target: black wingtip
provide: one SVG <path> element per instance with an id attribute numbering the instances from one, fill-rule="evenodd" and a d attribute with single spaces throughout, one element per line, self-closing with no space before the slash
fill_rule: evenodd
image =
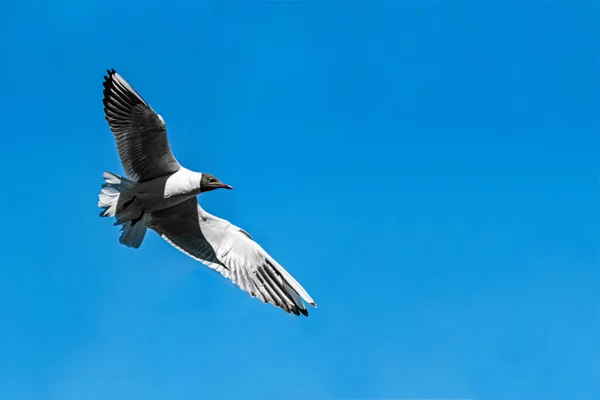
<path id="1" fill-rule="evenodd" d="M 103 101 L 105 108 L 109 98 L 114 95 L 118 96 L 123 100 L 130 102 L 132 105 L 143 104 L 149 107 L 147 103 L 140 94 L 135 91 L 121 76 L 117 77 L 114 76 L 119 74 L 112 68 L 107 70 L 108 76 L 104 76 L 104 80 L 103 84 L 104 90 L 104 97 Z M 116 93 L 111 94 L 111 91 Z"/>
<path id="2" fill-rule="evenodd" d="M 111 80 L 114 74 L 116 74 L 116 71 L 112 68 L 106 70 L 107 75 L 104 76 L 105 82 L 107 82 Z"/>
<path id="3" fill-rule="evenodd" d="M 308 317 L 308 310 L 304 309 L 299 309 L 300 313 L 306 317 Z"/>

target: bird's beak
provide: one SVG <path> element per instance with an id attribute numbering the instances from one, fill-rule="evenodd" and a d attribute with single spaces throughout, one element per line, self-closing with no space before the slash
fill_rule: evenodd
<path id="1" fill-rule="evenodd" d="M 223 184 L 219 187 L 230 190 L 234 189 L 232 187 L 232 186 L 225 184 Z"/>

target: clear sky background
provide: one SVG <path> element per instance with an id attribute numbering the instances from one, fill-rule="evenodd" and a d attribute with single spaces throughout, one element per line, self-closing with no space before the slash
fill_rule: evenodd
<path id="1" fill-rule="evenodd" d="M 600 58 L 600 8 L 593 2 L 497 2 L 305 1 L 170 2 L 8 1 L 0 5 L 1 138 L 0 150 L 2 227 L 0 248 L 0 398 L 9 400 L 202 399 L 296 399 L 469 398 L 479 400 L 591 400 L 600 398 L 600 274 L 598 262 Z M 209 172 L 236 188 L 200 196 L 204 208 L 246 229 L 303 284 L 320 306 L 300 319 L 252 298 L 214 272 L 178 252 L 151 231 L 138 251 L 121 246 L 111 220 L 99 218 L 96 204 L 103 171 L 123 172 L 102 109 L 102 76 L 108 67 L 118 70 L 166 120 L 174 154 L 188 168 Z"/>

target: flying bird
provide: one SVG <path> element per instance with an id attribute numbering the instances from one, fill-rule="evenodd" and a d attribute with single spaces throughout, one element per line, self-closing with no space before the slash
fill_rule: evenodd
<path id="1" fill-rule="evenodd" d="M 217 189 L 233 189 L 230 185 L 223 183 L 213 175 L 192 171 L 181 166 L 172 154 L 168 141 L 165 120 L 112 68 L 104 78 L 103 102 L 105 117 L 114 136 L 119 156 L 127 178 L 107 171 L 103 175 L 104 182 L 99 197 L 98 206 L 102 209 L 100 217 L 114 217 L 121 230 L 120 243 L 133 248 L 139 248 L 149 227 L 174 247 L 190 257 L 217 271 L 252 296 L 296 315 L 309 315 L 304 302 L 317 307 L 314 301 L 304 288 L 245 231 L 223 219 L 209 214 L 198 204 L 197 195 Z"/>

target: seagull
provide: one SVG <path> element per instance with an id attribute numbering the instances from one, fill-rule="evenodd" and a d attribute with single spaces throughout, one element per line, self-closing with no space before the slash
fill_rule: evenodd
<path id="1" fill-rule="evenodd" d="M 217 271 L 252 296 L 296 315 L 309 316 L 304 302 L 316 308 L 316 304 L 304 288 L 245 231 L 226 220 L 209 214 L 199 204 L 197 198 L 199 194 L 218 189 L 233 189 L 212 175 L 192 171 L 181 166 L 174 157 L 169 146 L 165 120 L 112 68 L 104 78 L 103 102 L 105 117 L 114 136 L 119 156 L 127 177 L 108 172 L 103 173 L 104 182 L 99 197 L 100 217 L 115 217 L 115 225 L 121 225 L 120 243 L 128 247 L 139 248 L 149 227 L 172 246 L 194 259 Z"/>

